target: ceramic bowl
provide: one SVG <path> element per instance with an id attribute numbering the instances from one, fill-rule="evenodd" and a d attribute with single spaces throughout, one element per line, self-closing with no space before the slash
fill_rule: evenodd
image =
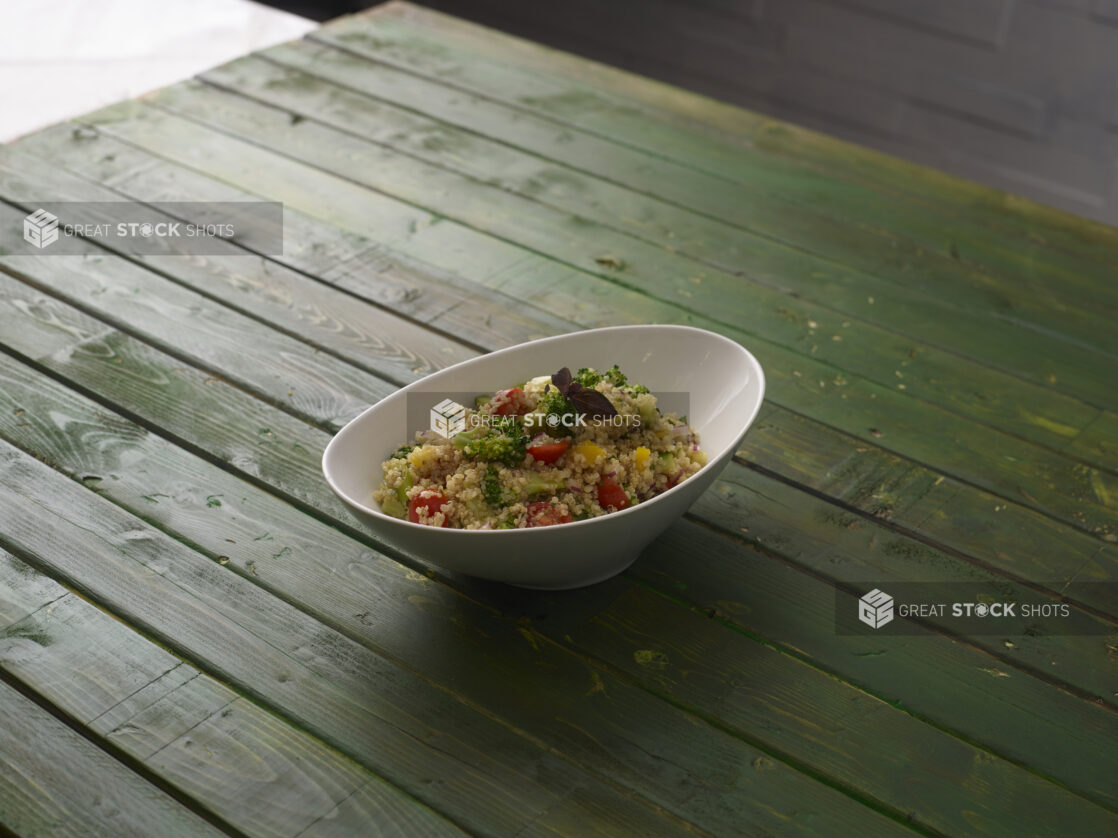
<path id="1" fill-rule="evenodd" d="M 706 330 L 674 325 L 639 325 L 596 329 L 537 340 L 484 355 L 431 374 L 375 404 L 342 428 L 325 449 L 322 469 L 331 488 L 374 535 L 422 561 L 452 571 L 528 588 L 567 589 L 589 585 L 620 573 L 634 561 L 644 548 L 690 507 L 723 469 L 758 413 L 764 394 L 764 374 L 755 356 L 733 341 Z M 423 427 L 429 406 L 445 394 L 486 394 L 566 366 L 575 371 L 581 367 L 610 368 L 613 364 L 658 395 L 671 393 L 677 402 L 684 398 L 689 422 L 698 433 L 709 462 L 701 470 L 663 494 L 622 511 L 557 526 L 504 530 L 466 530 L 423 526 L 383 514 L 371 495 L 383 480 L 381 461 Z"/>

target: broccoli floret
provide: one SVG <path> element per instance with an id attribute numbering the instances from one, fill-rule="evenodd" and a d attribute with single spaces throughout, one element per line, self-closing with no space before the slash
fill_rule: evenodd
<path id="1" fill-rule="evenodd" d="M 457 435 L 453 442 L 467 457 L 502 463 L 509 466 L 515 465 L 523 459 L 526 453 L 528 440 L 516 417 L 500 417 L 499 420 L 489 425 L 480 425 Z"/>
<path id="2" fill-rule="evenodd" d="M 627 378 L 620 370 L 616 364 L 603 374 L 603 377 L 612 383 L 616 387 L 624 387 L 627 383 Z"/>
<path id="3" fill-rule="evenodd" d="M 509 501 L 508 493 L 501 487 L 499 472 L 495 466 L 490 465 L 485 474 L 482 480 L 482 488 L 485 499 L 490 505 L 499 507 L 507 505 Z"/>
<path id="4" fill-rule="evenodd" d="M 624 387 L 629 394 L 636 395 L 650 393 L 649 389 L 643 385 L 637 384 L 628 384 L 627 377 L 620 370 L 616 364 L 604 373 L 600 373 L 591 368 L 581 368 L 573 379 L 586 388 L 594 388 L 601 380 L 607 380 L 618 388 Z"/>
<path id="5" fill-rule="evenodd" d="M 564 416 L 578 414 L 575 406 L 554 387 L 550 387 L 540 399 L 534 412 L 541 415 L 543 419 L 542 429 L 552 436 L 571 436 L 574 432 L 574 422 L 564 424 L 562 420 Z M 554 420 L 548 420 L 548 416 L 556 416 Z"/>
<path id="6" fill-rule="evenodd" d="M 592 388 L 602 380 L 603 376 L 595 370 L 591 368 L 580 368 L 573 379 L 586 388 Z"/>

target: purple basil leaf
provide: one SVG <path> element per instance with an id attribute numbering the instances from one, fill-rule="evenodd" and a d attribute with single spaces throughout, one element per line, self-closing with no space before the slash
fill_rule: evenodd
<path id="1" fill-rule="evenodd" d="M 564 367 L 550 377 L 552 382 L 563 396 L 566 397 L 568 393 L 572 380 L 572 376 L 569 368 Z"/>
<path id="2" fill-rule="evenodd" d="M 605 395 L 595 390 L 587 389 L 581 389 L 576 393 L 571 393 L 569 397 L 573 405 L 581 412 L 593 417 L 611 417 L 617 415 L 617 410 Z"/>

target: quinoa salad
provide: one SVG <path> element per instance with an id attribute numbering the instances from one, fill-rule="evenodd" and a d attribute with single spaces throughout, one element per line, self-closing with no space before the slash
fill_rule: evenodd
<path id="1" fill-rule="evenodd" d="M 685 417 L 662 413 L 649 389 L 629 381 L 616 366 L 603 372 L 587 367 L 572 375 L 568 367 L 477 399 L 457 417 L 465 428 L 446 437 L 432 430 L 418 433 L 413 443 L 402 445 L 383 463 L 384 483 L 372 495 L 384 513 L 425 525 L 465 529 L 509 529 L 562 524 L 612 513 L 649 500 L 691 476 L 708 461 Z"/>

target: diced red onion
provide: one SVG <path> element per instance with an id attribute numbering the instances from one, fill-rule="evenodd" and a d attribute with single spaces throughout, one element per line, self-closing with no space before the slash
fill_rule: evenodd
<path id="1" fill-rule="evenodd" d="M 678 425 L 672 428 L 671 435 L 676 438 L 689 436 L 691 432 L 690 428 L 686 425 Z"/>

